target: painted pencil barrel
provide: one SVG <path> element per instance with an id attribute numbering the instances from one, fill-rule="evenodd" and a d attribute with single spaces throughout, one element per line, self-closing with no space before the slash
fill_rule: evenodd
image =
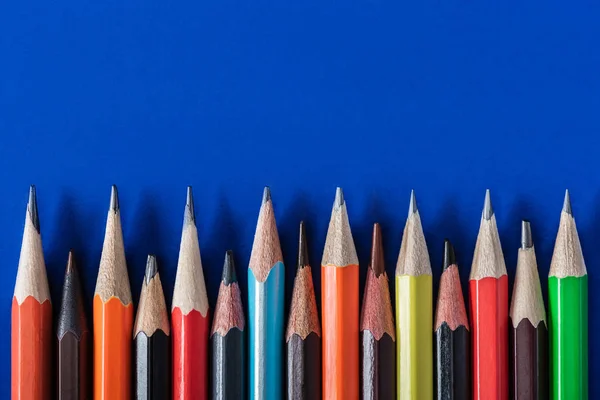
<path id="1" fill-rule="evenodd" d="M 246 355 L 244 332 L 236 328 L 231 328 L 224 337 L 218 333 L 214 333 L 211 338 L 212 352 L 212 372 L 213 376 L 212 395 L 212 400 L 231 400 L 246 399 L 246 379 L 245 375 Z"/>
<path id="2" fill-rule="evenodd" d="M 578 399 L 588 400 L 588 284 L 587 275 L 580 277 L 572 277 L 558 278 L 553 276 L 549 277 L 549 314 L 551 353 L 551 398 L 563 400 Z"/>
<path id="3" fill-rule="evenodd" d="M 445 321 L 437 330 L 435 336 L 436 379 L 435 380 L 436 394 L 435 398 L 439 400 L 467 400 L 471 398 L 470 363 L 470 333 L 465 326 L 459 326 L 454 332 Z"/>
<path id="4" fill-rule="evenodd" d="M 369 330 L 365 330 L 360 333 L 361 361 L 361 399 L 366 400 L 394 400 L 396 395 L 395 341 L 388 334 L 384 334 L 378 341 Z"/>
<path id="5" fill-rule="evenodd" d="M 315 332 L 311 332 L 304 340 L 297 334 L 293 334 L 288 341 L 286 345 L 287 357 L 287 400 L 317 400 L 321 398 L 322 391 L 321 382 L 321 339 Z"/>
<path id="6" fill-rule="evenodd" d="M 88 344 L 90 337 L 89 331 L 84 331 L 80 339 L 72 332 L 66 332 L 62 338 L 58 341 L 57 357 L 58 365 L 58 400 L 87 400 L 90 398 L 89 371 L 88 363 L 91 362 Z"/>
<path id="7" fill-rule="evenodd" d="M 209 331 L 208 314 L 205 318 L 196 310 L 192 310 L 184 316 L 179 307 L 175 307 L 172 312 L 172 328 L 171 332 L 172 340 L 173 362 L 172 368 L 173 372 L 173 400 L 203 400 L 207 398 L 207 363 L 208 357 L 207 348 Z"/>
<path id="8" fill-rule="evenodd" d="M 548 372 L 547 368 L 548 348 L 548 332 L 545 324 L 542 320 L 535 328 L 528 319 L 524 318 L 515 329 L 511 326 L 510 337 L 512 357 L 511 386 L 512 394 L 511 398 L 515 400 L 539 400 L 548 399 Z"/>
<path id="9" fill-rule="evenodd" d="M 433 398 L 433 346 L 432 275 L 411 276 L 396 276 L 396 326 L 397 348 L 397 400 L 427 400 Z"/>
<path id="10" fill-rule="evenodd" d="M 252 270 L 248 268 L 249 316 L 249 398 L 259 400 L 278 400 L 282 398 L 283 384 L 282 378 L 283 366 L 284 324 L 284 266 L 282 262 L 277 262 L 270 271 L 264 283 L 257 281 Z"/>
<path id="11" fill-rule="evenodd" d="M 161 330 L 158 330 L 149 337 L 143 332 L 138 333 L 135 339 L 136 365 L 136 385 L 135 390 L 136 396 L 136 400 L 166 400 L 170 399 L 171 392 L 170 387 L 170 337 Z"/>

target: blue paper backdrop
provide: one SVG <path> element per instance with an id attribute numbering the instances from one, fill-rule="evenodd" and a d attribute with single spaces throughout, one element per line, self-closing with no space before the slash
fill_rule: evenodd
<path id="1" fill-rule="evenodd" d="M 600 231 L 600 135 L 600 5 L 596 2 L 551 2 L 403 1 L 237 1 L 201 2 L 36 0 L 4 2 L 0 13 L 0 207 L 0 398 L 8 398 L 10 390 L 10 312 L 29 183 L 37 184 L 43 242 L 54 307 L 58 308 L 67 251 L 74 247 L 82 269 L 89 315 L 102 243 L 111 183 L 119 184 L 127 258 L 134 297 L 137 302 L 147 253 L 157 253 L 169 306 L 172 297 L 186 185 L 193 184 L 203 260 L 211 306 L 215 302 L 225 249 L 234 249 L 244 293 L 247 267 L 263 185 L 271 185 L 286 267 L 286 296 L 289 300 L 295 260 L 298 221 L 308 222 L 310 258 L 314 267 L 319 265 L 336 184 L 344 188 L 361 267 L 361 285 L 368 262 L 372 222 L 382 222 L 388 274 L 393 274 L 411 189 L 416 191 L 437 285 L 444 236 L 455 242 L 464 283 L 470 267 L 486 187 L 491 189 L 510 278 L 514 276 L 521 218 L 531 219 L 544 292 L 564 191 L 569 187 L 590 277 L 590 331 L 597 330 L 599 241 Z M 600 345 L 590 336 L 590 377 L 598 375 Z M 600 382 L 590 379 L 590 398 L 600 397 Z M 320 290 L 319 269 L 315 270 L 315 285 Z"/>

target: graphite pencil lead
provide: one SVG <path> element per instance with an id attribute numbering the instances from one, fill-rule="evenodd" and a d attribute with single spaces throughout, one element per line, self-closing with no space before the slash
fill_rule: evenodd
<path id="1" fill-rule="evenodd" d="M 271 201 L 271 192 L 269 187 L 267 186 L 266 185 L 263 192 L 262 203 L 260 204 L 264 204 L 270 201 Z"/>
<path id="2" fill-rule="evenodd" d="M 415 190 L 411 190 L 411 194 L 409 206 L 408 216 L 410 217 L 410 215 L 415 213 L 419 211 L 418 210 L 416 198 L 414 191 Z"/>
<path id="3" fill-rule="evenodd" d="M 299 249 L 297 267 L 298 269 L 303 268 L 310 265 L 308 257 L 308 253 L 306 236 L 305 225 L 304 221 L 300 222 L 299 245 Z"/>
<path id="4" fill-rule="evenodd" d="M 187 216 L 189 212 L 189 220 L 195 224 L 196 220 L 195 215 L 195 211 L 192 187 L 190 186 L 187 187 L 186 202 L 186 214 Z"/>
<path id="5" fill-rule="evenodd" d="M 492 206 L 490 192 L 487 188 L 486 192 L 483 211 L 482 215 L 485 220 L 490 220 L 493 215 L 494 215 L 494 211 Z"/>
<path id="6" fill-rule="evenodd" d="M 76 266 L 76 264 L 74 258 L 74 251 L 71 249 L 68 254 L 68 257 L 66 269 L 65 273 L 67 274 L 71 273 L 75 270 Z"/>
<path id="7" fill-rule="evenodd" d="M 39 234 L 40 232 L 40 226 L 38 213 L 37 200 L 35 184 L 30 186 L 28 204 L 27 208 L 32 222 L 34 227 Z"/>
<path id="8" fill-rule="evenodd" d="M 565 191 L 565 195 L 563 205 L 563 211 L 567 213 L 568 214 L 572 215 L 572 209 L 571 205 L 570 196 L 568 189 Z"/>
<path id="9" fill-rule="evenodd" d="M 83 331 L 87 331 L 87 324 L 85 315 L 81 290 L 81 284 L 75 260 L 74 251 L 70 250 L 68 255 L 68 259 L 65 274 L 62 292 L 62 299 L 61 306 L 58 318 L 57 335 L 60 341 L 66 332 L 71 332 L 80 337 Z"/>
<path id="10" fill-rule="evenodd" d="M 452 265 L 456 265 L 456 260 L 454 248 L 449 239 L 445 239 L 444 245 L 443 266 L 443 271 L 444 271 Z"/>
<path id="11" fill-rule="evenodd" d="M 373 229 L 372 238 L 371 261 L 370 266 L 374 273 L 377 278 L 385 272 L 385 268 L 384 255 L 382 241 L 381 229 L 379 223 L 375 223 Z"/>
<path id="12" fill-rule="evenodd" d="M 111 191 L 110 204 L 110 210 L 114 211 L 115 212 L 119 211 L 119 200 L 117 187 L 116 185 L 112 185 Z"/>
<path id="13" fill-rule="evenodd" d="M 336 189 L 336 193 L 334 203 L 334 208 L 338 208 L 342 206 L 344 203 L 344 198 L 343 191 L 341 187 L 337 187 Z"/>
<path id="14" fill-rule="evenodd" d="M 145 279 L 147 286 L 157 273 L 157 266 L 156 257 L 153 255 L 148 255 L 146 268 L 145 273 Z"/>
<path id="15" fill-rule="evenodd" d="M 237 282 L 237 278 L 233 256 L 233 250 L 227 250 L 226 252 L 222 275 L 222 283 L 227 286 L 233 283 Z"/>
<path id="16" fill-rule="evenodd" d="M 532 248 L 533 247 L 533 243 L 531 229 L 530 222 L 526 220 L 522 220 L 521 231 L 521 248 L 524 249 Z"/>

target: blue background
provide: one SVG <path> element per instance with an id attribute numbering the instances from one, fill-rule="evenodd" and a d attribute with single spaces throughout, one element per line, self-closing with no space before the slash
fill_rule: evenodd
<path id="1" fill-rule="evenodd" d="M 287 272 L 286 295 L 289 301 L 295 261 L 298 222 L 307 220 L 311 263 L 319 265 L 336 185 L 343 186 L 361 266 L 361 285 L 368 262 L 372 222 L 382 222 L 388 274 L 393 274 L 411 189 L 416 191 L 437 285 L 444 236 L 454 240 L 464 283 L 468 275 L 486 187 L 491 189 L 509 274 L 513 279 L 522 217 L 531 219 L 544 291 L 565 188 L 569 188 L 589 273 L 590 331 L 598 331 L 598 277 L 600 221 L 600 136 L 600 4 L 590 1 L 479 2 L 475 1 L 278 1 L 162 2 L 151 0 L 75 0 L 41 1 L 4 1 L 0 14 L 0 255 L 0 398 L 9 398 L 10 312 L 29 183 L 37 184 L 43 242 L 54 307 L 58 308 L 67 251 L 74 247 L 84 276 L 89 319 L 111 183 L 120 187 L 123 226 L 132 291 L 137 302 L 147 253 L 157 253 L 169 306 L 171 300 L 187 184 L 193 184 L 202 253 L 210 301 L 214 307 L 225 249 L 234 248 L 242 287 L 246 291 L 246 272 L 263 185 L 271 185 Z M 590 377 L 598 375 L 600 345 L 590 336 Z M 600 382 L 590 379 L 590 398 L 600 397 Z M 319 298 L 320 278 L 317 268 L 314 279 Z"/>

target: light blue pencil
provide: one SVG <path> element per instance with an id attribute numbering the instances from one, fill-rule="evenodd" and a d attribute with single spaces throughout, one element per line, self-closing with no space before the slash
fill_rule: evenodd
<path id="1" fill-rule="evenodd" d="M 283 389 L 282 384 L 284 333 L 284 266 L 269 187 L 265 187 L 255 234 L 248 272 L 249 344 L 249 398 L 259 400 L 278 400 L 282 398 Z"/>

